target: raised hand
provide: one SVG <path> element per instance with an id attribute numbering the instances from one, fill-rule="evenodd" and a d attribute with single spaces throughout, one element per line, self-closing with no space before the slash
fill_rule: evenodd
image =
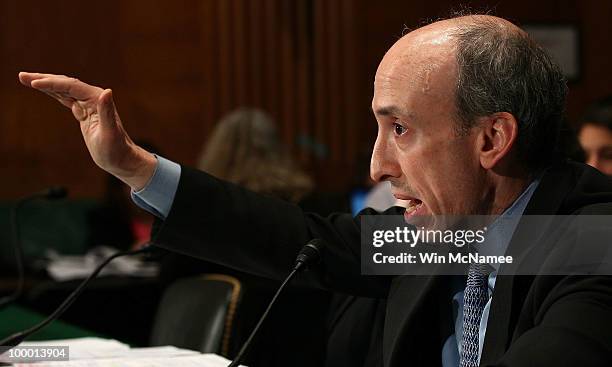
<path id="1" fill-rule="evenodd" d="M 75 118 L 79 121 L 82 134 L 86 145 L 95 163 L 103 169 L 114 175 L 129 185 L 135 190 L 142 189 L 150 179 L 154 172 L 156 164 L 156 158 L 150 153 L 134 144 L 125 130 L 115 107 L 111 90 L 89 85 L 76 79 L 61 75 L 21 72 L 18 77 L 21 83 L 45 93 L 52 97 L 71 110 Z"/>

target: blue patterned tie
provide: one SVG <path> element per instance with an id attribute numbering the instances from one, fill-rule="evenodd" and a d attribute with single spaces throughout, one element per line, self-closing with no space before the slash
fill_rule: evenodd
<path id="1" fill-rule="evenodd" d="M 488 264 L 471 264 L 468 271 L 467 284 L 464 293 L 463 320 L 463 336 L 461 342 L 460 367 L 478 367 L 479 345 L 479 329 L 483 311 L 485 306 L 489 300 L 488 287 L 488 276 L 492 269 Z"/>

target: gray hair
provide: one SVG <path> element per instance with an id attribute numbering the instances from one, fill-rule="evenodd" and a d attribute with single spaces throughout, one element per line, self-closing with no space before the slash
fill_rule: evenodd
<path id="1" fill-rule="evenodd" d="M 472 22 L 460 25 L 454 35 L 457 41 L 457 50 L 456 55 L 458 67 L 456 94 L 456 108 L 460 123 L 459 132 L 465 132 L 475 125 L 477 118 L 488 116 L 498 112 L 508 112 L 516 118 L 518 123 L 517 149 L 521 158 L 529 170 L 535 170 L 551 164 L 562 155 L 559 138 L 563 122 L 565 100 L 567 93 L 566 81 L 560 69 L 548 54 L 524 32 L 495 21 L 485 19 L 478 17 Z"/>

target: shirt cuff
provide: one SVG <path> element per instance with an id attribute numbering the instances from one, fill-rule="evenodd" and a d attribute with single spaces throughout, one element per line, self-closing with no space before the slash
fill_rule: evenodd
<path id="1" fill-rule="evenodd" d="M 154 173 L 151 179 L 144 188 L 136 192 L 132 191 L 131 196 L 136 205 L 156 216 L 161 219 L 165 219 L 168 215 L 172 206 L 175 195 L 177 190 L 181 172 L 181 165 L 156 155 L 157 161 L 157 165 Z"/>

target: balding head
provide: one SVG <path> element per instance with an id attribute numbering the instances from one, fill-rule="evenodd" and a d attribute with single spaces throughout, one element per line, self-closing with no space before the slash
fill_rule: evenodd
<path id="1" fill-rule="evenodd" d="M 481 28 L 485 26 L 498 35 L 505 33 L 525 36 L 524 31 L 508 21 L 501 18 L 485 15 L 472 15 L 438 21 L 417 29 L 406 34 L 389 49 L 380 64 L 377 75 L 392 75 L 396 73 L 405 75 L 409 70 L 417 75 L 412 75 L 413 78 L 425 78 L 434 70 L 443 66 L 449 69 L 456 69 L 457 63 L 456 57 L 458 38 L 462 31 L 476 27 Z"/>

